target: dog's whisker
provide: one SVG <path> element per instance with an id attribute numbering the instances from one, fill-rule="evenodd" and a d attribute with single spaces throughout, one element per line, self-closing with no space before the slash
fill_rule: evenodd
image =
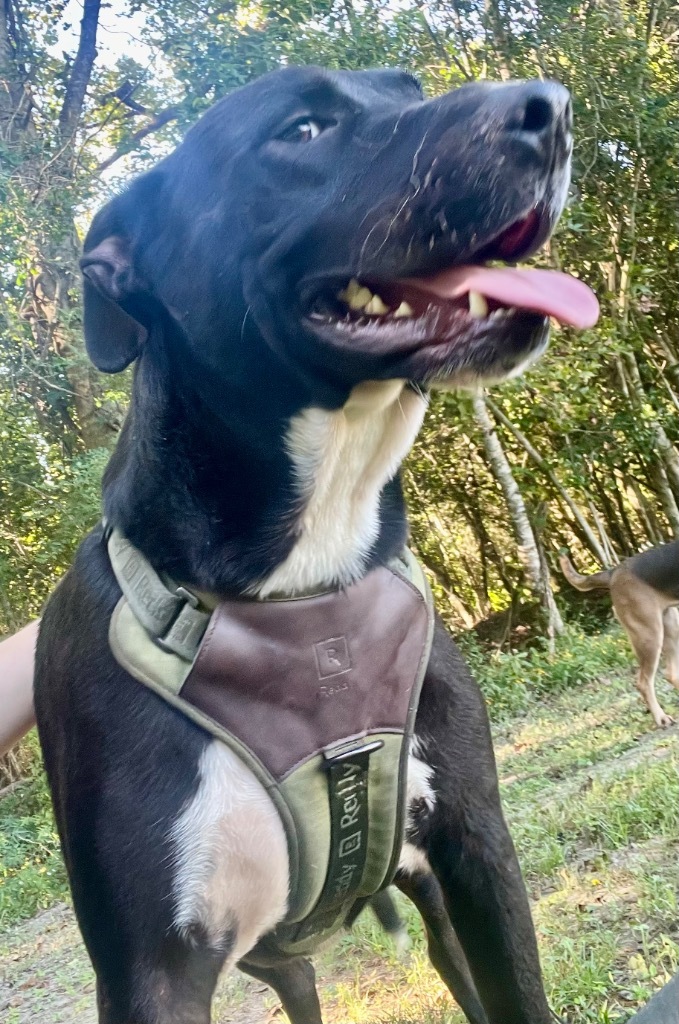
<path id="1" fill-rule="evenodd" d="M 389 240 L 393 228 L 401 214 L 411 201 L 415 199 L 423 187 L 417 176 L 417 166 L 420 154 L 425 144 L 429 132 L 428 128 L 424 133 L 413 158 L 410 182 L 413 187 L 414 191 L 405 197 L 388 224 L 384 239 L 380 245 L 372 254 L 373 258 L 379 255 Z M 373 232 L 378 228 L 382 221 L 380 218 L 369 231 L 363 243 L 359 256 L 358 264 L 360 272 L 368 243 Z M 432 170 L 436 159 L 432 163 Z"/>
<path id="2" fill-rule="evenodd" d="M 387 226 L 387 228 L 384 239 L 378 248 L 373 252 L 373 258 L 377 257 L 386 245 L 391 235 L 392 229 L 396 224 L 400 215 L 405 208 L 412 197 L 406 197 L 398 208 Z"/>
<path id="3" fill-rule="evenodd" d="M 245 341 L 244 340 L 244 336 L 245 328 L 248 316 L 251 311 L 251 307 L 249 304 L 245 312 L 241 326 L 240 334 L 241 342 Z"/>
<path id="4" fill-rule="evenodd" d="M 421 183 L 417 175 L 417 166 L 420 154 L 424 146 L 429 133 L 429 129 L 426 129 L 418 146 L 414 154 L 410 179 L 411 183 L 415 189 L 414 195 L 418 194 L 421 187 Z"/>

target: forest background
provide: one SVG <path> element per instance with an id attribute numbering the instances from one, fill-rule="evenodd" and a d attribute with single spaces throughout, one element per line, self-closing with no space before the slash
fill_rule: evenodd
<path id="1" fill-rule="evenodd" d="M 83 535 L 99 516 L 99 478 L 126 410 L 130 376 L 102 377 L 89 366 L 83 349 L 77 256 L 89 216 L 123 181 L 165 153 L 207 106 L 232 89 L 281 64 L 316 63 L 332 67 L 400 66 L 416 72 L 431 95 L 476 78 L 555 77 L 572 89 L 575 106 L 575 165 L 570 203 L 555 239 L 540 261 L 576 274 L 597 290 L 603 312 L 596 328 L 580 335 L 561 329 L 537 369 L 485 396 L 437 395 L 406 473 L 415 547 L 429 570 L 448 620 L 458 630 L 494 617 L 503 639 L 515 625 L 529 626 L 542 606 L 552 634 L 583 607 L 559 581 L 556 554 L 566 545 L 585 569 L 609 563 L 679 533 L 679 386 L 677 181 L 679 8 L 669 0 L 443 0 L 306 0 L 237 2 L 0 0 L 0 635 L 37 614 Z"/>

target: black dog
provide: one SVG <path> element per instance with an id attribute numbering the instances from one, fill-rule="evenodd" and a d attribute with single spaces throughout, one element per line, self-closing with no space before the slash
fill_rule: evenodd
<path id="1" fill-rule="evenodd" d="M 414 78 L 396 71 L 334 73 L 312 68 L 278 71 L 227 97 L 207 113 L 178 149 L 97 215 L 84 246 L 85 330 L 89 354 L 100 369 L 115 373 L 137 358 L 132 407 L 104 480 L 104 515 L 163 573 L 201 591 L 221 595 L 291 595 L 322 586 L 343 587 L 402 549 L 408 530 L 398 471 L 425 414 L 426 388 L 500 379 L 519 371 L 545 349 L 549 314 L 585 326 L 593 316 L 588 290 L 562 275 L 483 268 L 487 260 L 516 260 L 535 252 L 553 230 L 567 191 L 571 147 L 569 98 L 563 87 L 547 83 L 469 86 L 426 103 Z M 89 536 L 45 612 L 37 655 L 36 702 L 42 744 L 78 919 L 97 974 L 100 1020 L 109 1024 L 208 1023 L 213 992 L 221 967 L 239 962 L 286 913 L 287 857 L 280 821 L 265 791 L 227 749 L 121 670 L 108 648 L 109 618 L 120 595 L 99 527 Z M 501 809 L 486 711 L 479 692 L 444 628 L 438 623 L 419 708 L 410 773 L 407 837 L 396 882 L 424 915 L 433 962 L 473 1024 L 546 1024 L 550 1020 L 526 894 Z M 243 965 L 275 988 L 294 1024 L 320 1024 L 312 964 L 298 959 Z"/>

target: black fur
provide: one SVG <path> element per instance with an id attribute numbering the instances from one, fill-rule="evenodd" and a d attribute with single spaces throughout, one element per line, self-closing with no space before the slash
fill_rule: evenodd
<path id="1" fill-rule="evenodd" d="M 313 313 L 352 276 L 378 281 L 432 273 L 453 264 L 493 258 L 493 238 L 535 208 L 536 228 L 520 256 L 536 250 L 552 229 L 569 154 L 568 113 L 563 90 L 550 85 L 469 86 L 425 103 L 414 80 L 399 71 L 332 73 L 317 69 L 289 69 L 263 78 L 219 103 L 189 132 L 183 145 L 96 216 L 85 246 L 85 331 L 91 357 L 104 370 L 115 371 L 137 357 L 132 407 L 104 480 L 104 512 L 158 569 L 209 592 L 238 594 L 265 578 L 292 550 L 302 508 L 284 435 L 292 415 L 312 405 L 337 410 L 360 381 L 404 377 L 419 386 L 469 369 L 480 375 L 506 372 L 544 345 L 545 321 L 530 313 L 515 316 L 509 329 L 476 325 L 451 345 L 426 345 L 421 324 L 402 325 L 399 333 L 365 331 L 351 343 Z M 178 814 L 197 788 L 197 763 L 209 737 L 118 667 L 106 643 L 109 617 L 119 596 L 99 529 L 92 532 L 46 610 L 37 651 L 36 698 L 40 735 L 78 919 L 99 980 L 100 1021 L 112 1024 L 206 1023 L 218 968 L 233 946 L 229 934 L 216 949 L 200 931 L 179 936 L 174 928 L 167 835 Z M 438 881 L 399 879 L 425 916 L 434 961 L 474 1024 L 546 1024 L 549 1019 L 526 896 L 501 809 L 484 701 L 451 641 L 439 625 L 415 730 L 434 772 L 435 809 L 416 808 L 410 839 L 426 851 Z M 277 987 L 294 1024 L 320 1024 L 311 969 L 297 963 L 246 967 Z M 408 532 L 400 483 L 396 477 L 381 494 L 379 534 L 367 567 L 399 551 Z M 311 116 L 326 129 L 312 144 L 294 143 L 294 120 Z M 444 902 L 466 955 L 468 966 L 442 909 Z"/>

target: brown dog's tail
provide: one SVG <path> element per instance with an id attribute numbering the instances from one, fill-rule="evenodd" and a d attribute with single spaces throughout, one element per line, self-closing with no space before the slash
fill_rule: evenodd
<path id="1" fill-rule="evenodd" d="M 563 574 L 571 585 L 581 591 L 589 591 L 597 589 L 610 589 L 610 584 L 613 570 L 606 570 L 590 575 L 583 575 L 577 572 L 570 560 L 565 554 L 560 554 L 559 559 Z"/>

